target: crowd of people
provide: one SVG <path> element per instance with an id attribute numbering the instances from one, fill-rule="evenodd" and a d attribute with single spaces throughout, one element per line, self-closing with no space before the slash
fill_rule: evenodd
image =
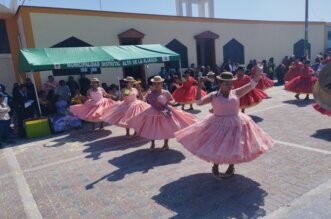
<path id="1" fill-rule="evenodd" d="M 234 164 L 250 161 L 272 148 L 273 140 L 255 124 L 245 113 L 245 109 L 255 106 L 268 97 L 266 90 L 274 85 L 274 81 L 277 77 L 277 84 L 281 85 L 285 83 L 285 90 L 296 93 L 295 97 L 299 99 L 300 94 L 306 94 L 306 101 L 309 97 L 317 80 L 318 73 L 324 65 L 331 62 L 331 54 L 320 54 L 315 60 L 313 66 L 308 59 L 293 56 L 287 57 L 276 67 L 273 57 L 260 63 L 255 60 L 251 60 L 246 67 L 227 60 L 219 67 L 215 67 L 214 72 L 210 66 L 197 66 L 193 64 L 181 74 L 172 69 L 161 68 L 160 73 L 148 79 L 149 87 L 144 87 L 140 81 L 128 76 L 121 81 L 120 87 L 114 84 L 109 86 L 95 78 L 89 79 L 82 74 L 77 83 L 71 75 L 67 81 L 61 80 L 57 82 L 53 76 L 49 76 L 42 89 L 35 96 L 35 87 L 30 79 L 26 78 L 25 83 L 13 85 L 12 95 L 7 94 L 5 85 L 0 85 L 0 142 L 11 143 L 9 124 L 14 123 L 15 130 L 20 137 L 25 137 L 24 121 L 36 116 L 40 106 L 41 116 L 60 115 L 71 115 L 93 124 L 91 129 L 95 130 L 95 124 L 100 123 L 99 129 L 103 129 L 105 123 L 125 128 L 127 137 L 132 138 L 138 136 L 151 140 L 150 151 L 163 151 L 169 149 L 168 139 L 175 138 L 187 149 L 195 155 L 214 164 L 212 171 L 216 177 L 220 176 L 218 164 L 230 164 L 224 176 L 230 176 L 234 174 Z M 199 121 L 191 112 L 195 103 L 199 105 L 211 103 L 210 113 L 214 115 Z M 315 103 L 314 108 L 323 114 L 331 115 L 331 111 L 325 110 Z M 156 149 L 155 140 L 164 140 L 163 147 Z M 178 104 L 182 105 L 181 110 L 176 108 Z M 190 105 L 189 109 L 185 111 L 185 105 Z M 130 129 L 134 130 L 132 135 Z"/>

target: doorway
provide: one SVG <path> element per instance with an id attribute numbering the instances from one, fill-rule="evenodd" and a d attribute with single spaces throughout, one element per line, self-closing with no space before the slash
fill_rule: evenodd
<path id="1" fill-rule="evenodd" d="M 144 34 L 134 29 L 130 29 L 130 30 L 124 32 L 118 35 L 120 45 L 141 45 Z M 143 65 L 137 65 L 139 66 L 135 66 L 125 67 L 123 69 L 123 77 L 131 76 L 135 78 L 137 80 L 141 80 L 144 85 L 146 82 L 145 66 Z"/>
<path id="2" fill-rule="evenodd" d="M 216 69 L 216 64 L 215 43 L 215 39 L 219 39 L 219 35 L 209 31 L 205 31 L 205 32 L 195 36 L 196 41 L 197 55 L 197 64 L 200 66 L 206 66 L 204 67 L 210 66 L 213 71 L 217 70 Z"/>

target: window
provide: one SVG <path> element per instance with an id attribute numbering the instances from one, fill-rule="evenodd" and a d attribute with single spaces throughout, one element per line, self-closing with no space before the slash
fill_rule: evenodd
<path id="1" fill-rule="evenodd" d="M 181 67 L 184 68 L 188 68 L 188 54 L 187 47 L 179 41 L 176 39 L 174 39 L 166 45 L 166 47 L 177 53 L 181 56 Z M 179 68 L 179 64 L 176 60 L 176 62 L 166 62 L 165 65 L 168 68 L 172 68 L 177 69 Z"/>
<path id="2" fill-rule="evenodd" d="M 223 46 L 224 60 L 224 61 L 229 59 L 233 62 L 236 62 L 240 64 L 244 64 L 244 46 L 239 42 L 235 39 L 233 39 Z"/>
<path id="3" fill-rule="evenodd" d="M 328 31 L 327 39 L 331 41 L 331 31 Z"/>
<path id="4" fill-rule="evenodd" d="M 6 54 L 10 53 L 10 48 L 8 38 L 6 27 L 6 24 L 4 20 L 0 20 L 0 54 Z"/>

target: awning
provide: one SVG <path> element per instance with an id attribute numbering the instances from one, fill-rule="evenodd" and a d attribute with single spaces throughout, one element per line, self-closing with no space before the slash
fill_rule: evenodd
<path id="1" fill-rule="evenodd" d="M 19 72 L 42 71 L 57 69 L 69 69 L 73 68 L 96 67 L 100 68 L 123 67 L 154 63 L 161 63 L 169 61 L 177 61 L 180 59 L 180 55 L 159 44 L 154 44 L 150 45 L 115 46 L 85 47 L 59 48 L 44 48 L 22 49 L 20 50 L 19 59 Z"/>

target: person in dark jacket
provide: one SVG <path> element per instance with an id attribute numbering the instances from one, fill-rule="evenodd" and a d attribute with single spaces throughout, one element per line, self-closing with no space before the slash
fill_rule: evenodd
<path id="1" fill-rule="evenodd" d="M 31 118 L 34 118 L 35 110 L 35 103 L 33 95 L 29 92 L 26 84 L 22 84 L 21 83 L 19 92 L 13 97 L 15 106 L 17 113 L 18 124 L 19 134 L 22 138 L 26 136 L 24 128 L 24 120 Z"/>

